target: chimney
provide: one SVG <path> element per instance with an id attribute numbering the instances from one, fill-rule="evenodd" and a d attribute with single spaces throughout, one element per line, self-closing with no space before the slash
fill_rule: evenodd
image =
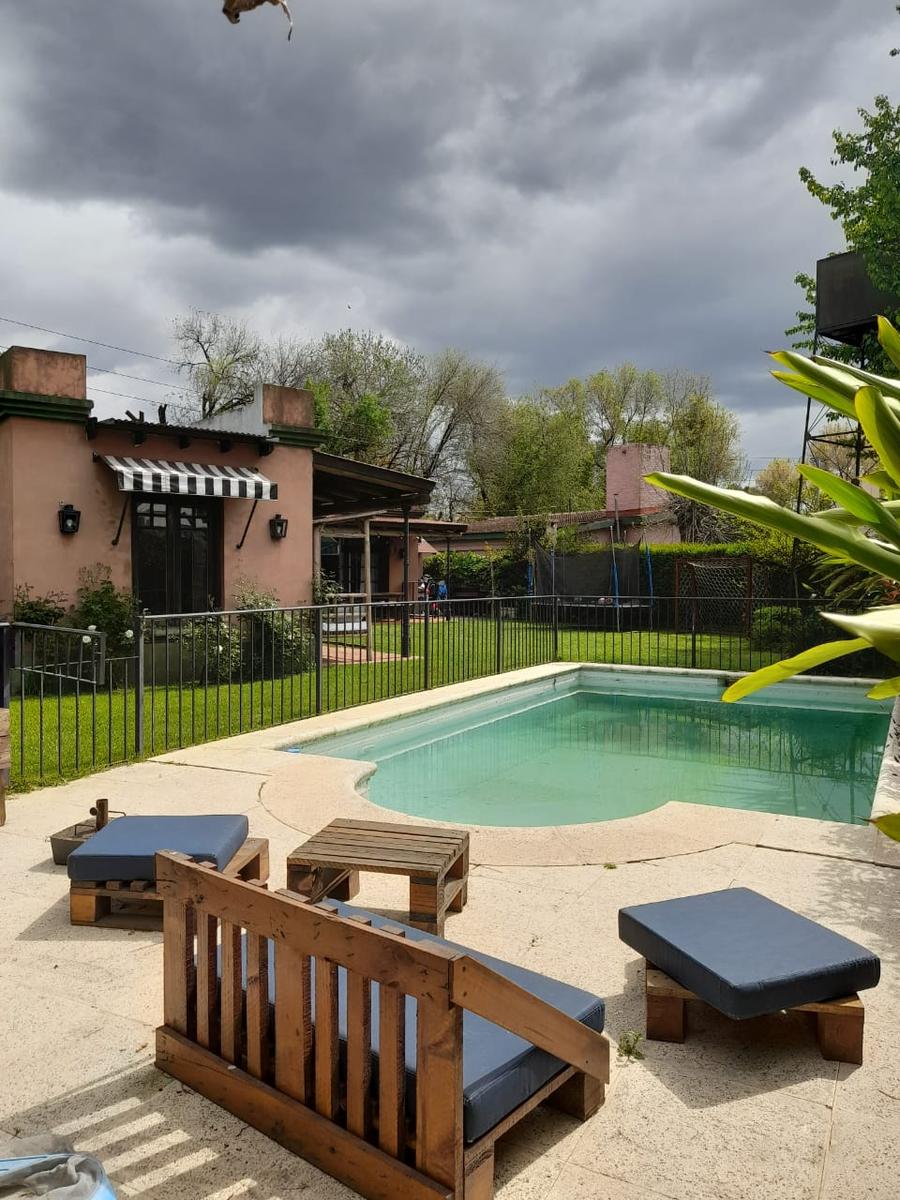
<path id="1" fill-rule="evenodd" d="M 262 409 L 263 421 L 268 425 L 295 428 L 312 428 L 315 422 L 313 394 L 308 390 L 269 384 L 262 384 Z"/>
<path id="2" fill-rule="evenodd" d="M 0 357 L 0 390 L 28 394 L 39 397 L 65 398 L 86 401 L 86 356 L 12 345 Z"/>
<path id="3" fill-rule="evenodd" d="M 613 511 L 618 503 L 619 512 L 630 511 L 640 512 L 665 507 L 667 503 L 666 494 L 644 481 L 643 476 L 647 473 L 670 470 L 670 455 L 667 447 L 637 443 L 611 446 L 607 452 L 606 475 L 606 511 Z"/>

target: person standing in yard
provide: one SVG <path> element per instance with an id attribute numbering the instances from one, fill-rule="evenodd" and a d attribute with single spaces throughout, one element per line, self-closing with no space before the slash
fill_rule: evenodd
<path id="1" fill-rule="evenodd" d="M 449 620 L 450 616 L 449 602 L 449 595 L 446 580 L 442 579 L 438 582 L 437 591 L 437 596 L 439 612 L 443 615 L 445 619 Z"/>

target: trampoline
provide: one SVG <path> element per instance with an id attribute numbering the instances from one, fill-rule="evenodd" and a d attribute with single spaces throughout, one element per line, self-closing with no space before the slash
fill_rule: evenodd
<path id="1" fill-rule="evenodd" d="M 649 630 L 653 628 L 653 607 L 654 599 L 652 563 L 649 546 L 642 543 L 634 546 L 605 548 L 583 553 L 561 554 L 536 547 L 534 582 L 537 595 L 558 597 L 558 621 L 562 625 L 583 629 L 606 629 L 617 631 Z"/>

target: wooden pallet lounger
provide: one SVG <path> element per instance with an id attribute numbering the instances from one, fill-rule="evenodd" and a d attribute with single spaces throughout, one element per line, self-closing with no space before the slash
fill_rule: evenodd
<path id="1" fill-rule="evenodd" d="M 164 1024 L 157 1032 L 157 1066 L 372 1200 L 489 1200 L 493 1195 L 494 1142 L 537 1105 L 546 1101 L 584 1120 L 601 1106 L 609 1074 L 609 1047 L 606 1037 L 491 967 L 490 963 L 575 1007 L 587 1001 L 602 1028 L 602 1002 L 580 990 L 465 951 L 424 933 L 330 901 L 318 906 L 285 891 L 275 893 L 222 875 L 173 853 L 156 856 L 157 888 L 164 900 Z M 487 1130 L 472 1129 L 478 1114 L 464 1089 L 463 1026 L 475 1052 L 465 1064 L 469 1073 L 506 1042 L 530 1065 L 497 1074 L 528 1089 Z"/>

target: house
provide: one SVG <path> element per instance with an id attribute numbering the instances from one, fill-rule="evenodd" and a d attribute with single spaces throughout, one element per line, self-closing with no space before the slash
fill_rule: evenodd
<path id="1" fill-rule="evenodd" d="M 679 529 L 665 495 L 646 481 L 644 476 L 653 471 L 669 471 L 669 450 L 665 447 L 641 443 L 610 446 L 607 456 L 605 509 L 543 514 L 531 516 L 503 516 L 471 520 L 465 531 L 452 539 L 453 550 L 484 553 L 490 550 L 503 551 L 524 526 L 542 534 L 570 528 L 575 530 L 582 541 L 600 544 L 675 543 L 680 541 Z"/>
<path id="2" fill-rule="evenodd" d="M 369 540 L 370 587 L 399 597 L 413 594 L 419 571 L 419 538 L 433 527 L 421 517 L 433 487 L 432 481 L 323 453 L 324 434 L 314 427 L 312 394 L 303 390 L 259 384 L 252 405 L 188 425 L 170 425 L 163 410 L 158 421 L 94 418 L 86 386 L 85 356 L 14 346 L 0 356 L 0 618 L 11 615 L 16 587 L 27 584 L 39 595 L 54 591 L 73 599 L 81 567 L 106 563 L 116 586 L 133 590 L 140 608 L 153 612 L 186 613 L 231 606 L 242 580 L 276 594 L 283 606 L 310 603 L 316 566 L 337 567 L 342 588 L 367 592 L 358 568 Z M 357 547 L 336 563 L 332 544 L 340 538 L 354 541 Z"/>

